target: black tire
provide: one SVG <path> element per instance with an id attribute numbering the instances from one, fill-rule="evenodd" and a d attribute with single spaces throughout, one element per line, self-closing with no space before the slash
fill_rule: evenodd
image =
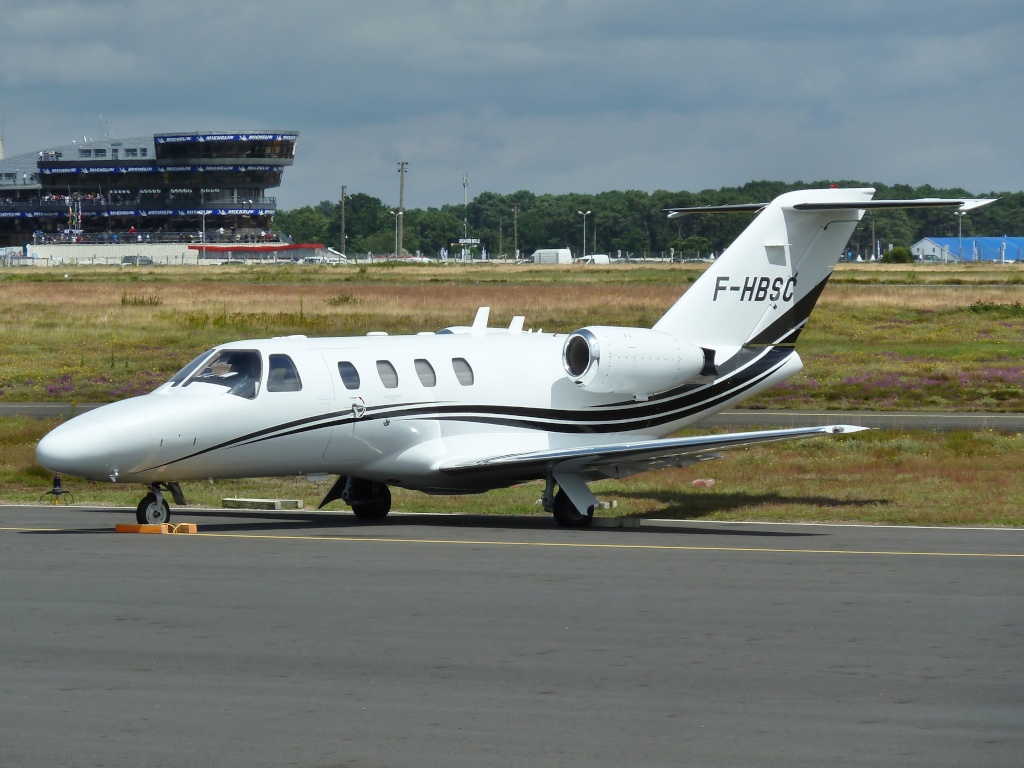
<path id="1" fill-rule="evenodd" d="M 361 521 L 378 521 L 384 519 L 390 511 L 392 499 L 390 490 L 386 484 L 378 483 L 371 483 L 370 494 L 358 500 L 353 501 L 350 505 L 355 516 Z"/>
<path id="2" fill-rule="evenodd" d="M 140 502 L 137 507 L 136 514 L 136 519 L 139 524 L 159 524 L 168 523 L 170 519 L 169 507 L 165 500 L 158 498 L 154 493 L 148 493 Z"/>
<path id="3" fill-rule="evenodd" d="M 590 525 L 593 519 L 593 507 L 589 508 L 587 514 L 581 513 L 572 502 L 564 491 L 559 489 L 554 498 L 553 515 L 558 524 L 565 527 L 586 527 Z"/>

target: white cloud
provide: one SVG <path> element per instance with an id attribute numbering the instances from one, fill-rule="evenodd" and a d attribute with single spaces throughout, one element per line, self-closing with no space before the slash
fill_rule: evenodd
<path id="1" fill-rule="evenodd" d="M 462 201 L 461 173 L 470 172 L 470 191 L 594 192 L 620 188 L 699 189 L 763 178 L 816 180 L 830 177 L 961 186 L 976 190 L 1021 188 L 1022 170 L 1015 127 L 1024 116 L 1018 99 L 1024 8 L 1010 0 L 824 3 L 807 0 L 726 0 L 680 3 L 676 0 L 514 0 L 496 5 L 457 0 L 221 0 L 217 1 L 66 0 L 46 3 L 19 3 L 5 12 L 5 27 L 15 31 L 0 48 L 3 122 L 7 152 L 32 151 L 101 129 L 99 115 L 118 136 L 195 129 L 296 129 L 301 135 L 297 160 L 277 195 L 285 207 L 338 198 L 340 184 L 390 200 L 398 195 L 394 161 L 409 160 L 408 205 L 434 205 Z"/>

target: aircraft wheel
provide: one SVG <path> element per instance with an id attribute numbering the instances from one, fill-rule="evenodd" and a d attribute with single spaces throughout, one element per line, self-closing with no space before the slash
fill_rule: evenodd
<path id="1" fill-rule="evenodd" d="M 161 524 L 169 522 L 170 518 L 169 506 L 163 498 L 157 497 L 154 493 L 149 493 L 142 500 L 137 507 L 136 514 L 136 519 L 139 524 Z"/>
<path id="2" fill-rule="evenodd" d="M 580 512 L 570 499 L 563 489 L 559 489 L 554 498 L 553 513 L 555 519 L 558 524 L 565 527 L 586 527 L 591 524 L 593 517 L 593 508 L 589 509 L 587 515 Z"/>
<path id="3" fill-rule="evenodd" d="M 371 487 L 371 493 L 359 500 L 353 501 L 350 505 L 355 516 L 359 519 L 365 521 L 376 521 L 384 519 L 390 510 L 392 500 L 390 491 L 387 485 L 380 483 L 373 483 Z"/>

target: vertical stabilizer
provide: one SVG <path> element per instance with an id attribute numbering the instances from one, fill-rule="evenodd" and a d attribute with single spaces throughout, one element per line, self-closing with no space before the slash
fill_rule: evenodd
<path id="1" fill-rule="evenodd" d="M 873 188 L 811 190 L 786 193 L 764 207 L 754 220 L 702 276 L 655 325 L 654 329 L 686 338 L 703 347 L 715 350 L 720 361 L 745 345 L 793 344 L 864 212 L 856 206 L 871 200 Z"/>

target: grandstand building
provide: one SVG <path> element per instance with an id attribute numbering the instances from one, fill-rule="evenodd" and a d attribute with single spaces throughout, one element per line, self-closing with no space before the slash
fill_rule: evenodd
<path id="1" fill-rule="evenodd" d="M 160 133 L 148 138 L 91 139 L 4 158 L 0 148 L 0 246 L 67 244 L 162 243 L 265 243 L 274 241 L 273 222 L 277 201 L 266 192 L 280 185 L 284 169 L 293 164 L 298 133 L 294 131 L 219 133 L 207 132 Z"/>

